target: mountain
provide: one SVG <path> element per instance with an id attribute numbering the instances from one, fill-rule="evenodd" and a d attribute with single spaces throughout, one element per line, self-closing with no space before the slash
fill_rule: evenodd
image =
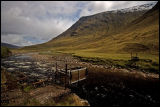
<path id="1" fill-rule="evenodd" d="M 159 3 L 157 3 L 152 9 L 148 11 L 143 15 L 130 23 L 126 26 L 126 30 L 129 36 L 133 38 L 129 40 L 128 38 L 127 42 L 128 40 L 128 44 L 123 48 L 127 51 L 131 50 L 134 51 L 141 51 L 148 52 L 146 51 L 155 52 L 159 52 Z"/>
<path id="2" fill-rule="evenodd" d="M 104 12 L 89 16 L 82 17 L 74 24 L 67 30 L 55 38 L 54 38 L 48 42 L 42 44 L 29 47 L 25 47 L 24 49 L 49 49 L 57 51 L 62 51 L 72 53 L 80 52 L 103 53 L 122 53 L 137 52 L 157 54 L 159 51 L 159 12 L 156 3 L 154 2 L 155 3 L 146 4 L 124 9 L 110 11 Z"/>
<path id="3" fill-rule="evenodd" d="M 114 32 L 118 31 L 130 22 L 134 20 L 139 17 L 154 6 L 156 4 L 154 3 L 149 3 L 151 4 L 146 4 L 123 9 L 110 11 L 104 12 L 89 16 L 81 17 L 76 23 L 63 33 L 62 34 L 58 36 L 58 38 L 62 36 L 85 36 L 92 35 L 96 36 L 98 35 L 103 36 L 101 35 L 106 35 L 106 36 L 113 33 Z"/>
<path id="4" fill-rule="evenodd" d="M 1 43 L 1 46 L 4 46 L 10 48 L 20 48 L 20 46 L 18 46 L 6 43 Z"/>

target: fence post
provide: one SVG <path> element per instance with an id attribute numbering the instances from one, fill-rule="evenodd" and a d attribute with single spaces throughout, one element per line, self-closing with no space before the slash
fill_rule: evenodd
<path id="1" fill-rule="evenodd" d="M 44 80 L 43 82 L 43 86 L 45 86 Z"/>
<path id="2" fill-rule="evenodd" d="M 56 73 L 57 71 L 57 61 L 56 63 Z"/>
<path id="3" fill-rule="evenodd" d="M 57 74 L 57 61 L 56 63 L 56 67 L 55 78 L 55 82 L 56 84 Z"/>
<path id="4" fill-rule="evenodd" d="M 71 71 L 70 72 L 70 85 L 71 83 L 72 76 Z"/>
<path id="5" fill-rule="evenodd" d="M 67 76 L 67 65 L 66 63 L 65 70 L 65 90 L 66 88 Z"/>
<path id="6" fill-rule="evenodd" d="M 86 70 L 86 76 L 88 76 L 88 69 L 86 68 L 85 72 Z"/>
<path id="7" fill-rule="evenodd" d="M 132 51 L 131 53 L 131 60 L 132 58 Z"/>
<path id="8" fill-rule="evenodd" d="M 79 84 L 79 69 L 78 71 L 78 86 Z"/>

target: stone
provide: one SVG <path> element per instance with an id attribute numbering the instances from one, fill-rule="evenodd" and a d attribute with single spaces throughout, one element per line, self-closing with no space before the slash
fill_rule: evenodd
<path id="1" fill-rule="evenodd" d="M 7 71 L 15 71 L 17 69 L 15 68 L 8 68 Z"/>
<path id="2" fill-rule="evenodd" d="M 18 66 L 18 68 L 29 69 L 31 67 L 29 66 Z"/>
<path id="3" fill-rule="evenodd" d="M 14 63 L 16 61 L 5 61 L 2 63 Z"/>
<path id="4" fill-rule="evenodd" d="M 130 99 L 131 98 L 135 97 L 133 95 L 129 95 Z"/>
<path id="5" fill-rule="evenodd" d="M 25 64 L 33 64 L 30 62 L 25 62 Z"/>
<path id="6" fill-rule="evenodd" d="M 5 67 L 3 66 L 1 66 L 1 69 L 5 69 Z"/>
<path id="7" fill-rule="evenodd" d="M 56 71 L 56 68 L 54 67 L 51 68 L 52 71 Z"/>
<path id="8" fill-rule="evenodd" d="M 40 64 L 41 67 L 47 67 L 47 65 L 45 64 Z"/>
<path id="9" fill-rule="evenodd" d="M 21 62 L 22 63 L 18 63 L 18 65 L 25 65 L 25 63 Z"/>
<path id="10" fill-rule="evenodd" d="M 105 94 L 101 94 L 102 97 L 104 98 L 106 95 Z"/>
<path id="11" fill-rule="evenodd" d="M 96 92 L 98 89 L 98 87 L 95 87 Z"/>
<path id="12" fill-rule="evenodd" d="M 41 75 L 38 74 L 36 73 L 32 73 L 29 75 L 37 77 Z"/>

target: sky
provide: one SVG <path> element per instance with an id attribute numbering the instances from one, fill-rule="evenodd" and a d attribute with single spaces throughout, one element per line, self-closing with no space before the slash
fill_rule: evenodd
<path id="1" fill-rule="evenodd" d="M 138 5 L 149 3 L 155 1 L 2 1 L 1 4 L 1 42 L 12 44 L 19 46 L 25 46 L 43 43 L 48 41 L 52 39 L 62 33 L 74 24 L 80 17 L 85 16 L 91 15 L 102 12 L 107 11 L 126 8 Z"/>

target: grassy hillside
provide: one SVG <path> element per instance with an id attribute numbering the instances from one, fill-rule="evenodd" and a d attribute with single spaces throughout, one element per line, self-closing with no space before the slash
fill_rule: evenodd
<path id="1" fill-rule="evenodd" d="M 108 59 L 117 59 L 121 60 L 122 59 L 126 60 L 130 59 L 130 53 L 138 53 L 138 56 L 143 59 L 150 59 L 157 62 L 158 64 L 159 54 L 159 12 L 155 5 L 154 9 L 152 9 L 140 16 L 141 15 L 137 13 L 131 14 L 131 13 L 126 14 L 120 13 L 116 14 L 111 14 L 110 12 L 106 13 L 102 13 L 91 16 L 83 17 L 69 29 L 56 38 L 46 43 L 38 45 L 26 47 L 18 50 L 23 51 L 46 51 L 50 50 L 52 52 L 57 52 L 70 53 L 74 55 L 88 57 L 96 57 Z M 132 14 L 133 16 L 135 17 L 131 18 Z M 109 29 L 108 31 L 107 29 L 107 25 Z M 73 33 L 73 32 L 77 32 L 78 33 Z"/>
<path id="2" fill-rule="evenodd" d="M 108 36 L 108 35 L 113 33 L 119 31 L 119 29 L 126 25 L 128 23 L 132 21 L 140 16 L 146 12 L 146 10 L 144 10 L 142 11 L 128 12 L 124 13 L 119 11 L 119 12 L 116 13 L 111 11 L 101 13 L 90 16 L 81 17 L 73 26 L 66 31 L 60 35 L 59 34 L 58 38 L 64 36 L 85 36 L 92 35 L 93 37 L 102 36 Z"/>

